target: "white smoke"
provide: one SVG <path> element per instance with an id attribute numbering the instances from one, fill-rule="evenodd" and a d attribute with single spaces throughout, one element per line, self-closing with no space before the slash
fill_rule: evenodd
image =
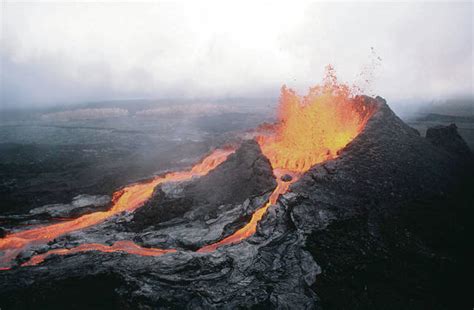
<path id="1" fill-rule="evenodd" d="M 301 91 L 320 81 L 326 64 L 332 63 L 342 80 L 350 83 L 359 79 L 359 73 L 372 64 L 372 48 L 381 59 L 370 86 L 370 91 L 393 100 L 409 98 L 435 98 L 460 94 L 472 94 L 472 58 L 473 47 L 472 24 L 472 2 L 456 3 L 441 2 L 419 3 L 359 3 L 291 1 L 273 2 L 162 2 L 138 3 L 92 2 L 19 3 L 5 2 L 2 7 L 1 56 L 2 63 L 1 106 L 49 102 L 141 97 L 214 97 L 237 96 L 277 96 L 281 85 L 286 84 Z"/>

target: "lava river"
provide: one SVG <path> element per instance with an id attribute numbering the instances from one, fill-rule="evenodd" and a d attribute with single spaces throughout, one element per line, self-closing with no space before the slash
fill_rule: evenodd
<path id="1" fill-rule="evenodd" d="M 311 88 L 307 96 L 301 97 L 291 90 L 283 86 L 278 109 L 278 118 L 275 124 L 262 126 L 256 130 L 256 139 L 260 146 L 263 154 L 269 159 L 277 179 L 277 185 L 266 203 L 254 213 L 249 223 L 229 236 L 215 243 L 203 247 L 197 251 L 204 253 L 213 251 L 222 246 L 237 243 L 251 236 L 256 232 L 257 226 L 269 207 L 277 202 L 278 198 L 287 191 L 292 183 L 296 182 L 303 173 L 317 164 L 337 157 L 340 150 L 353 140 L 364 128 L 368 120 L 376 110 L 376 106 L 368 106 L 363 97 L 353 95 L 351 89 L 346 85 L 338 82 L 332 68 L 328 67 L 326 76 L 322 84 Z M 19 253 L 32 246 L 46 243 L 59 236 L 95 225 L 123 211 L 131 212 L 142 206 L 151 196 L 155 187 L 162 183 L 188 180 L 193 177 L 205 175 L 227 159 L 234 149 L 221 149 L 215 151 L 188 171 L 170 173 L 147 182 L 133 184 L 114 193 L 112 207 L 109 211 L 92 213 L 73 220 L 13 233 L 0 240 L 0 250 L 4 253 L 0 258 L 0 269 L 9 269 Z M 29 266 L 38 264 L 51 254 L 64 255 L 93 250 L 104 252 L 126 252 L 131 254 L 147 256 L 157 256 L 177 251 L 173 249 L 143 248 L 130 241 L 118 241 L 111 246 L 100 244 L 83 244 L 71 249 L 56 249 L 34 256 L 22 266 Z M 291 175 L 290 181 L 283 181 L 282 176 L 286 174 Z"/>
<path id="2" fill-rule="evenodd" d="M 32 246 L 46 243 L 60 236 L 70 232 L 86 228 L 100 223 L 111 217 L 124 211 L 133 211 L 142 206 L 151 196 L 155 187 L 160 184 L 166 182 L 172 182 L 188 180 L 193 177 L 205 175 L 210 171 L 226 160 L 229 155 L 234 152 L 234 149 L 217 149 L 199 163 L 194 166 L 188 171 L 172 172 L 145 182 L 130 185 L 114 193 L 112 201 L 112 207 L 109 211 L 91 213 L 72 220 L 22 231 L 10 234 L 0 240 L 0 250 L 3 254 L 0 258 L 0 268 L 4 269 L 8 269 L 13 259 L 22 251 Z M 163 250 L 153 251 L 143 248 L 131 247 L 129 243 L 123 242 L 118 242 L 108 250 L 105 250 L 107 246 L 91 244 L 85 244 L 78 247 L 81 250 L 96 250 L 108 252 L 115 250 L 121 250 L 135 254 L 147 255 L 149 252 L 158 255 L 169 251 Z M 46 254 L 55 252 L 51 251 Z"/>

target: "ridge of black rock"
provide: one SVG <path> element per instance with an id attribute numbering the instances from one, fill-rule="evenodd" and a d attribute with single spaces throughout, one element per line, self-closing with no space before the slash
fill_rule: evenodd
<path id="1" fill-rule="evenodd" d="M 192 212 L 190 220 L 208 220 L 217 217 L 218 213 L 226 211 L 242 203 L 248 199 L 263 195 L 273 190 L 277 186 L 270 162 L 261 152 L 259 145 L 253 140 L 248 140 L 243 142 L 236 152 L 230 155 L 227 160 L 206 175 L 191 181 L 178 184 L 168 184 L 157 187 L 151 199 L 141 208 L 136 211 L 130 225 L 136 230 L 143 230 L 148 226 L 162 223 L 178 217 L 184 217 L 186 212 Z"/>
<path id="2" fill-rule="evenodd" d="M 260 147 L 256 141 L 252 140 L 246 140 L 241 145 L 237 151 L 229 156 L 228 159 L 215 169 L 211 171 L 196 182 L 190 183 L 186 188 L 197 200 L 212 204 L 242 203 L 246 198 L 260 195 L 263 193 L 273 190 L 277 185 L 270 162 L 262 153 Z"/>
<path id="3" fill-rule="evenodd" d="M 434 145 L 443 149 L 450 153 L 463 157 L 467 159 L 472 159 L 472 152 L 467 144 L 459 134 L 455 123 L 446 126 L 438 125 L 427 129 L 426 134 L 426 139 Z"/>

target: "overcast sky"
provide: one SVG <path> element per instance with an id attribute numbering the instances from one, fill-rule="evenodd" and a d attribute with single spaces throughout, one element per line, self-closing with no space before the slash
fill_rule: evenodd
<path id="1" fill-rule="evenodd" d="M 2 2 L 1 23 L 1 107 L 9 106 L 126 98 L 207 97 L 276 97 L 283 83 L 303 93 L 310 86 L 320 81 L 326 64 L 333 64 L 341 80 L 364 86 L 368 94 L 378 94 L 391 100 L 412 99 L 434 99 L 473 94 L 473 2 L 388 3 L 362 2 L 312 2 L 282 1 L 260 2 L 222 1 L 214 2 L 191 1 L 187 2 L 129 3 L 24 3 Z M 365 78 L 371 80 L 370 86 L 364 85 Z"/>

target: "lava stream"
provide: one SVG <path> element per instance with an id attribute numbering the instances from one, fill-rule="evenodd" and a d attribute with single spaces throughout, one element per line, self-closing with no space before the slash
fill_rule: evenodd
<path id="1" fill-rule="evenodd" d="M 156 186 L 164 182 L 182 181 L 190 179 L 196 176 L 201 176 L 206 174 L 213 169 L 226 160 L 229 155 L 235 151 L 234 149 L 217 149 L 188 171 L 173 172 L 169 173 L 164 176 L 156 177 L 150 181 L 131 185 L 120 190 L 114 193 L 112 203 L 112 207 L 109 211 L 91 213 L 72 220 L 22 231 L 10 234 L 0 240 L 0 251 L 4 252 L 0 259 L 0 268 L 7 269 L 12 260 L 22 251 L 28 247 L 34 245 L 43 244 L 67 233 L 86 228 L 101 223 L 112 216 L 125 211 L 133 211 L 142 206 L 151 196 Z"/>
<path id="2" fill-rule="evenodd" d="M 56 249 L 49 251 L 45 253 L 34 256 L 28 261 L 21 266 L 33 266 L 41 263 L 49 256 L 54 254 L 59 255 L 67 255 L 81 252 L 92 251 L 99 251 L 107 253 L 120 252 L 126 252 L 130 254 L 134 254 L 144 256 L 159 256 L 164 254 L 177 252 L 175 249 L 166 249 L 148 248 L 144 248 L 138 245 L 131 241 L 124 240 L 115 242 L 112 246 L 94 243 L 80 245 L 74 248 L 68 249 Z"/>
<path id="3" fill-rule="evenodd" d="M 225 238 L 220 241 L 203 247 L 198 250 L 198 252 L 211 252 L 222 246 L 237 243 L 252 236 L 256 231 L 258 223 L 271 205 L 274 205 L 282 194 L 286 193 L 290 185 L 299 179 L 297 174 L 293 174 L 291 181 L 282 181 L 280 176 L 284 174 L 288 174 L 293 173 L 289 171 L 275 170 L 274 169 L 274 173 L 277 177 L 277 185 L 271 194 L 268 201 L 266 202 L 264 206 L 255 211 L 249 223 L 235 232 L 231 235 Z"/>

